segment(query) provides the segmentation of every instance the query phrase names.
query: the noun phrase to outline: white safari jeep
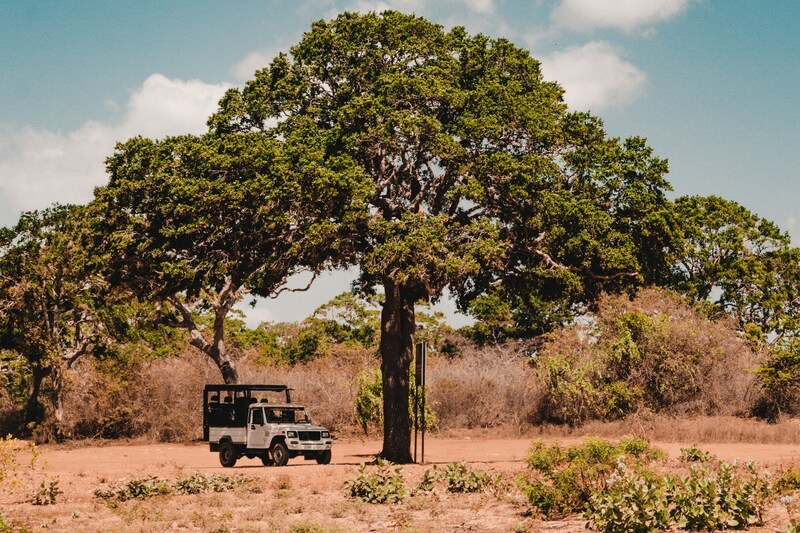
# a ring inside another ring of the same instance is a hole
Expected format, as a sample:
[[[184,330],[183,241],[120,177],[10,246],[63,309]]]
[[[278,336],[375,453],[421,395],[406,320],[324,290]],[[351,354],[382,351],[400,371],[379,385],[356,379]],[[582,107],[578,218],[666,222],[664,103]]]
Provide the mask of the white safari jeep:
[[[204,392],[204,439],[208,441],[212,452],[219,452],[220,463],[226,467],[233,467],[238,459],[243,456],[250,458],[259,457],[265,465],[285,466],[290,458],[302,456],[307,460],[315,460],[320,464],[330,464],[332,439],[329,429],[313,425],[306,414],[303,406],[291,403],[291,390],[283,385],[206,385]]]

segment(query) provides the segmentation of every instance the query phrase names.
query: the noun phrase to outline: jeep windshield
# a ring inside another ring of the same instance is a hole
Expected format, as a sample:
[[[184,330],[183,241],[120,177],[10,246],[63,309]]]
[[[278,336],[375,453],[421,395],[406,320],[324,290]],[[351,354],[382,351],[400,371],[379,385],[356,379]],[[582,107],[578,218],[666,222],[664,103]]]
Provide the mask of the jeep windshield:
[[[267,409],[267,422],[272,423],[285,423],[304,424],[311,423],[303,407],[272,407]]]

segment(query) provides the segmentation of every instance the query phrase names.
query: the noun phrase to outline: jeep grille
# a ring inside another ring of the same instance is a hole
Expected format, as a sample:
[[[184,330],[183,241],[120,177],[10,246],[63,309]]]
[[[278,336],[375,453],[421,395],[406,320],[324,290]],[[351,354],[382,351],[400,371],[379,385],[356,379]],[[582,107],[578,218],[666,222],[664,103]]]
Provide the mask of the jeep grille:
[[[317,441],[321,440],[320,431],[299,431],[298,433],[300,441]]]

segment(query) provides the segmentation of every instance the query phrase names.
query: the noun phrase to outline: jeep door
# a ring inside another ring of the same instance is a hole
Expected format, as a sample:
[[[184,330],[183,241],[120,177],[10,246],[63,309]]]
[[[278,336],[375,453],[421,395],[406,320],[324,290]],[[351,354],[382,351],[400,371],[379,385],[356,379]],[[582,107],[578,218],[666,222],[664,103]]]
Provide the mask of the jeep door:
[[[268,446],[264,413],[262,407],[255,407],[250,410],[247,437],[247,449],[262,449]]]

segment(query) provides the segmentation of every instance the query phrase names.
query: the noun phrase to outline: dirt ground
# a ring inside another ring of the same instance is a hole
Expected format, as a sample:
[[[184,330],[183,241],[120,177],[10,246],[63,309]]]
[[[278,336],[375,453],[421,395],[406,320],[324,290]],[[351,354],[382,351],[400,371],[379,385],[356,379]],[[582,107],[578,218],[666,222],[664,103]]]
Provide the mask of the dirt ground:
[[[579,518],[555,522],[544,522],[528,515],[525,499],[513,489],[499,497],[495,494],[450,494],[442,490],[432,495],[407,497],[402,504],[372,505],[353,501],[346,496],[343,484],[357,473],[360,463],[371,461],[380,448],[380,441],[335,441],[332,464],[323,466],[297,458],[284,467],[263,467],[259,459],[241,459],[233,469],[224,469],[205,443],[177,444],[78,444],[41,447],[36,469],[19,466],[17,488],[0,496],[0,508],[6,521],[21,529],[57,531],[277,531],[298,532],[345,531],[585,531],[585,522]],[[465,460],[474,468],[500,474],[509,480],[525,469],[522,462],[532,439],[428,438],[425,444],[425,465],[406,465],[401,468],[408,485],[417,484],[425,468]],[[150,475],[172,480],[197,472],[239,474],[253,479],[233,492],[160,496],[111,504],[94,496],[94,491],[120,481]],[[766,468],[780,469],[782,465],[800,464],[800,446],[781,444],[711,444],[701,446],[722,460],[754,460]],[[61,491],[55,505],[37,506],[31,502],[40,484],[56,480]],[[789,517],[779,504],[769,514],[766,526],[755,531],[784,531]],[[675,460],[684,444],[654,442]],[[556,439],[564,445],[579,439]],[[23,455],[19,460],[24,466],[28,459]]]

